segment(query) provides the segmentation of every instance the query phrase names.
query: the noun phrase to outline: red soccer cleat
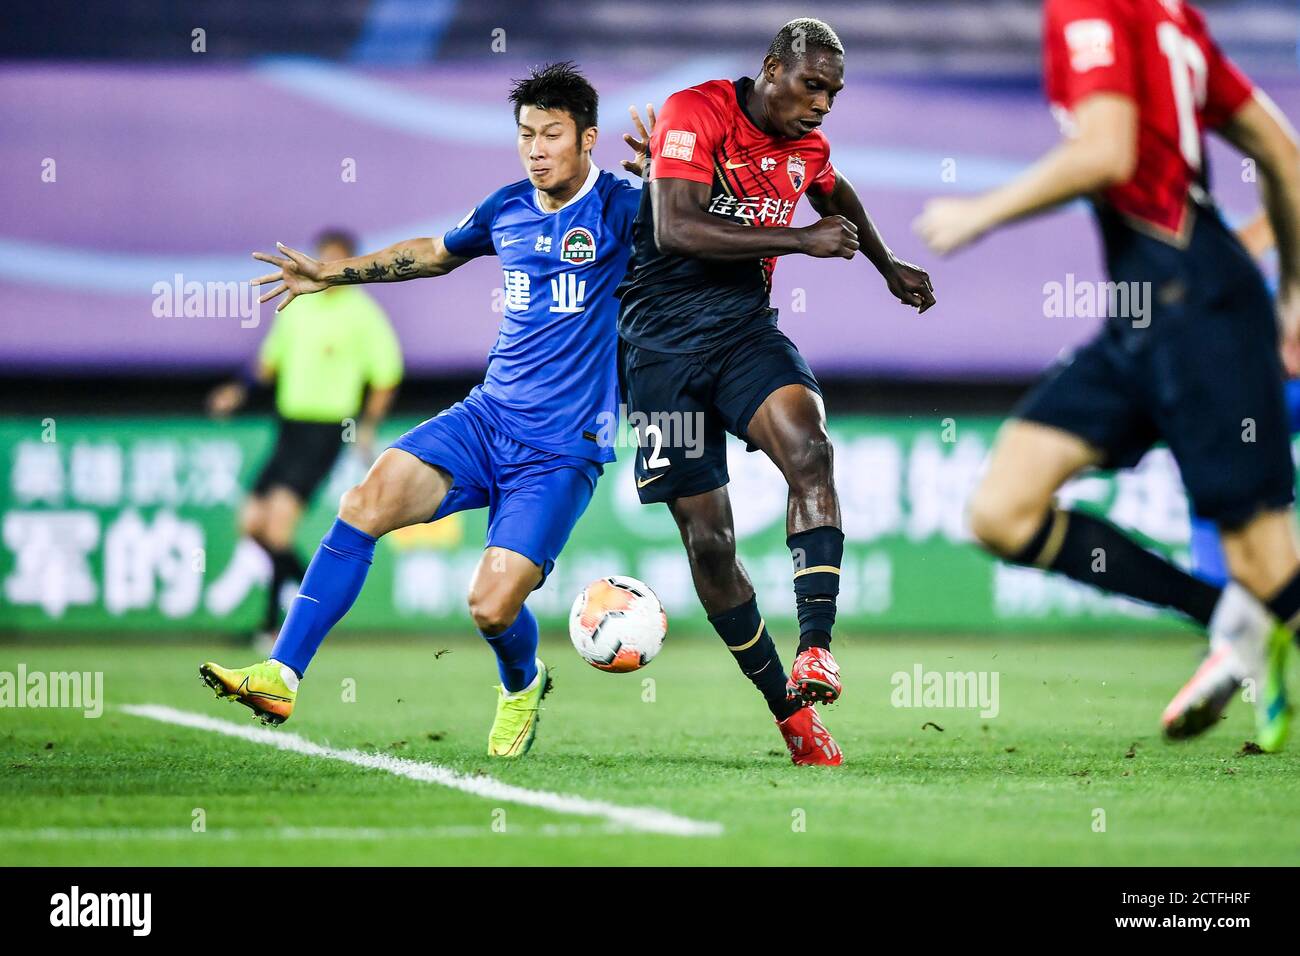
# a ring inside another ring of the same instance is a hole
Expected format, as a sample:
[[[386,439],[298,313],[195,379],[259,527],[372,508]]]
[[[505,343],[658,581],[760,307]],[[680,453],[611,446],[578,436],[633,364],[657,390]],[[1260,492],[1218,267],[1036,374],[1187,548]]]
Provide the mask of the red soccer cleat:
[[[792,762],[796,765],[840,766],[843,761],[843,753],[820,719],[815,709],[810,706],[804,706],[785,720],[776,722],[791,755]]]
[[[796,656],[787,686],[787,696],[801,699],[808,703],[832,703],[838,699],[842,690],[838,666],[829,650],[817,647],[811,647]]]

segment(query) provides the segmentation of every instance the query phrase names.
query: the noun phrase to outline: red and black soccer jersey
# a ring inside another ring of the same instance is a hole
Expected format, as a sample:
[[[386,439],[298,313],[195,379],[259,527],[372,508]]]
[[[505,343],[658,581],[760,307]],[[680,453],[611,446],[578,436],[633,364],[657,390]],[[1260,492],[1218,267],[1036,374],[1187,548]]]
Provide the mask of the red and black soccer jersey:
[[[742,107],[754,84],[750,78],[715,80],[672,94],[658,115],[651,140],[651,178],[679,178],[712,185],[708,212],[750,227],[790,227],[799,198],[810,189],[825,195],[835,186],[827,139],[818,129],[798,139],[777,138],[759,130]],[[634,244],[626,277],[616,293],[621,300],[619,331],[624,339],[645,349],[664,352],[701,352],[731,340],[750,325],[775,325],[776,315],[768,299],[775,260],[721,261],[662,254],[654,243],[651,193],[647,187],[643,193],[634,229]]]
[[[1202,132],[1222,125],[1253,95],[1251,83],[1223,54],[1209,34],[1201,12],[1179,0],[1049,0],[1045,5],[1044,38],[1045,89],[1065,134],[1072,132],[1071,111],[1081,99],[1098,92],[1123,94],[1137,103],[1139,128],[1137,168],[1131,180],[1106,190],[1103,200],[1134,227],[1180,245],[1186,240],[1189,193],[1204,173]]]

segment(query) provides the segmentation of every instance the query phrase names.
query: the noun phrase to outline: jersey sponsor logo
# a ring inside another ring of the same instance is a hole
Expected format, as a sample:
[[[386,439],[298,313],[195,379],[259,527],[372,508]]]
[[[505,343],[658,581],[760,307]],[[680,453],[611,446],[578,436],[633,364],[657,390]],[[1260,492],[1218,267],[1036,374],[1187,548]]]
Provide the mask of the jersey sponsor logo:
[[[552,251],[552,237],[539,235],[536,240],[534,251],[539,253],[548,254]]]
[[[527,272],[520,270],[503,270],[503,305],[506,311],[519,312],[527,310],[531,303],[531,280]]]
[[[589,264],[596,259],[596,245],[594,237],[590,230],[584,227],[574,227],[564,234],[561,244],[560,257],[562,261],[577,265]]]
[[[507,238],[503,235],[499,241],[500,246],[505,247],[513,244],[522,240],[524,237]]]
[[[737,163],[729,159],[727,159],[724,164],[725,168],[729,170],[744,168],[749,166],[749,163]]]
[[[713,196],[707,211],[713,214],[726,217],[745,224],[757,224],[767,226],[788,226],[795,205],[795,201],[776,197],[751,197],[737,198],[724,193]]]
[[[664,158],[684,161],[688,162],[692,160],[696,139],[696,133],[680,130],[668,130],[661,153]]]
[[[548,310],[553,313],[575,314],[583,311],[585,302],[586,280],[578,280],[576,273],[566,272],[550,280],[553,303]]]
[[[1111,66],[1115,61],[1114,40],[1112,24],[1104,19],[1084,19],[1067,23],[1064,29],[1064,35],[1069,50],[1071,67],[1075,72],[1084,73],[1096,68]]]
[[[805,162],[800,154],[792,154],[787,161],[787,172],[793,187],[797,191],[801,189],[805,180]]]
[[[770,172],[776,167],[776,160],[770,157],[763,157],[760,162],[760,169],[764,172]]]

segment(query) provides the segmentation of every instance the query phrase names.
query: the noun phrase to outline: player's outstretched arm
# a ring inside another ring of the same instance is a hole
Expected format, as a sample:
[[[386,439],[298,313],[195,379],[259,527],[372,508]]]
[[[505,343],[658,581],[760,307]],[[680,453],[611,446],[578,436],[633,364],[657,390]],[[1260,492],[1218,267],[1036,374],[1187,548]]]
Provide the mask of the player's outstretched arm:
[[[1074,109],[1077,135],[1062,142],[1017,177],[990,192],[973,197],[935,199],[928,202],[912,227],[936,253],[949,254],[1004,224],[1043,212],[1060,204],[1127,181],[1132,177],[1137,161],[1138,116],[1136,103],[1126,96],[1109,93],[1095,93],[1081,100]]]
[[[809,202],[820,216],[842,216],[856,227],[861,251],[886,280],[891,293],[902,303],[916,307],[922,313],[935,304],[932,284],[927,273],[915,265],[896,258],[886,244],[850,182],[837,169],[835,185],[829,195],[809,191]]]
[[[843,216],[829,216],[808,227],[754,228],[730,221],[707,212],[710,195],[710,184],[683,179],[659,178],[651,181],[654,235],[656,245],[662,253],[716,260],[740,260],[771,257],[797,253],[820,257],[839,257],[852,259],[858,250],[857,228]]]
[[[283,310],[295,297],[320,291],[330,286],[378,282],[390,282],[445,275],[469,260],[449,253],[440,237],[408,239],[371,254],[326,262],[321,261],[280,243],[275,244],[281,255],[254,252],[253,258],[276,266],[278,270],[251,280],[254,286],[279,283],[258,299],[264,303],[283,294],[283,298],[276,308],[277,312]]]
[[[1279,309],[1282,321],[1282,354],[1291,375],[1300,374],[1300,149],[1295,131],[1282,113],[1265,94],[1257,90],[1218,132],[1255,162],[1258,172],[1257,181],[1277,249],[1280,273],[1279,292]]]

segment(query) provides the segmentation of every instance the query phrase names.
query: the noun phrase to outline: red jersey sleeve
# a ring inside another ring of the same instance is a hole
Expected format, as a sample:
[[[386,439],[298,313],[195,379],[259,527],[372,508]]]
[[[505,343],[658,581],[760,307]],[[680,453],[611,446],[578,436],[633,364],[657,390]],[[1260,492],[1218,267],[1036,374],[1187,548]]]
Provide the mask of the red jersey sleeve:
[[[1210,34],[1202,14],[1193,8],[1185,7],[1186,16],[1202,37],[1206,58],[1206,95],[1205,104],[1201,112],[1203,126],[1210,129],[1218,128],[1228,121],[1253,95],[1253,85],[1245,75],[1221,50]]]
[[[825,163],[822,169],[809,184],[808,191],[823,196],[827,196],[834,190],[837,179],[836,171],[830,160],[829,145],[827,145]]]
[[[714,105],[708,97],[696,90],[686,89],[670,96],[657,116],[655,127],[651,135],[651,178],[676,178],[711,184],[714,178],[714,156],[722,137],[721,125]]]
[[[1102,92],[1122,94],[1136,99],[1138,83],[1133,41],[1127,30],[1127,20],[1117,9],[1116,0],[1048,0],[1044,9],[1044,59],[1048,65],[1049,97],[1067,110],[1089,95]]]

